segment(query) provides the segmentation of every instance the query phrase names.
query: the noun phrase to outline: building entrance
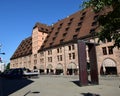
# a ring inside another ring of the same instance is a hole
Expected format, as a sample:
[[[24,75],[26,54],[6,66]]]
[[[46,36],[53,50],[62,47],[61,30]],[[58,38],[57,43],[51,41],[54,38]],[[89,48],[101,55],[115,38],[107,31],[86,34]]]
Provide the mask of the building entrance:
[[[59,75],[63,74],[63,69],[56,69],[56,75]]]
[[[102,70],[101,74],[108,75],[117,75],[117,69],[115,61],[109,58],[108,58],[104,60],[102,66]]]

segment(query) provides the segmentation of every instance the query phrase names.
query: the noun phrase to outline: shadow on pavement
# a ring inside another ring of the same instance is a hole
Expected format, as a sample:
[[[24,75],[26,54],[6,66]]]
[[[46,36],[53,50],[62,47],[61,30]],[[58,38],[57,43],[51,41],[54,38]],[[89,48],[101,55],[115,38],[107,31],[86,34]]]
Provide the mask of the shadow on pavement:
[[[99,94],[89,93],[80,93],[84,96],[101,96]]]
[[[4,78],[0,78],[0,96],[7,96],[15,92],[28,85],[32,83],[33,81],[25,78],[17,79],[10,79]]]
[[[81,85],[80,86],[80,81],[78,80],[74,81],[70,81],[72,82],[76,85],[80,87]],[[91,81],[88,80],[88,85],[85,86],[94,85],[90,83],[92,82]]]

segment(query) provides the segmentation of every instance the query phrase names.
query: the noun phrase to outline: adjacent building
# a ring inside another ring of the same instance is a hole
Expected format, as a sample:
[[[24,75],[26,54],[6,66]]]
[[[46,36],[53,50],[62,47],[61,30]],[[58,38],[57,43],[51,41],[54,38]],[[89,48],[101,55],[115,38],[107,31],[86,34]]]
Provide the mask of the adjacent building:
[[[0,73],[3,72],[4,72],[5,68],[5,64],[6,63],[0,62]]]
[[[27,38],[20,43],[20,44],[12,56],[10,60],[10,67],[12,68],[16,68],[23,67],[28,68],[31,70],[37,69],[39,70],[41,74],[55,74],[59,75],[61,74],[68,75],[66,74],[73,75],[80,73],[78,72],[78,67],[79,69],[78,62],[78,40],[82,40],[86,42],[98,43],[98,40],[96,36],[94,36],[94,32],[97,32],[100,28],[97,20],[100,15],[105,14],[109,11],[111,11],[109,9],[105,9],[104,11],[97,13],[95,13],[89,8],[77,12],[61,20],[50,26],[46,25],[47,24],[36,23],[32,31],[32,36]],[[111,41],[104,41],[106,42],[101,42],[96,46],[96,50],[98,67],[98,73],[101,74],[115,74],[119,75],[120,73],[120,59],[119,61],[120,55],[120,50],[116,48],[113,48],[113,42]],[[90,66],[89,64],[88,47],[86,47],[87,57],[87,65],[88,71]]]

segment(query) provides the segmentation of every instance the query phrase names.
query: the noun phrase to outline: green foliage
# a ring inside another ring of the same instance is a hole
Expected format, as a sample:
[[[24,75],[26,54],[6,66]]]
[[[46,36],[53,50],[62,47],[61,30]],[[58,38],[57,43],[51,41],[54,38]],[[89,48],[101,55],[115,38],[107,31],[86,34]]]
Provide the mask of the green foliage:
[[[114,45],[114,46],[118,46],[116,47],[120,48],[120,0],[84,0],[83,6],[86,7],[84,8],[90,7],[95,11],[93,12],[98,12],[102,10],[106,7],[112,7],[112,11],[111,11],[106,15],[104,15],[100,16],[98,20],[101,27],[100,33],[99,31],[98,34],[99,40],[103,41],[107,39],[109,41],[113,40],[115,42]]]
[[[6,70],[9,70],[10,68],[10,63],[8,63],[6,67]]]

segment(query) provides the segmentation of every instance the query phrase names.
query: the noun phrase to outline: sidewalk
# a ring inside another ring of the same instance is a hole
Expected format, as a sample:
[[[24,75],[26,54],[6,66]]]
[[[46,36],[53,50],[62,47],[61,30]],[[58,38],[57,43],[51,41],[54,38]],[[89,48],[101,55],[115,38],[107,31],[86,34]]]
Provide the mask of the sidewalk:
[[[35,79],[31,79],[33,82],[19,90],[18,90],[15,92],[9,95],[12,96],[119,96],[120,94],[120,78],[118,77],[100,77],[99,80],[100,78],[99,83],[100,81],[99,85],[93,85],[85,86],[81,87],[76,84],[77,81],[78,83],[78,76],[50,76],[42,75],[44,76],[40,76],[40,78]]]

